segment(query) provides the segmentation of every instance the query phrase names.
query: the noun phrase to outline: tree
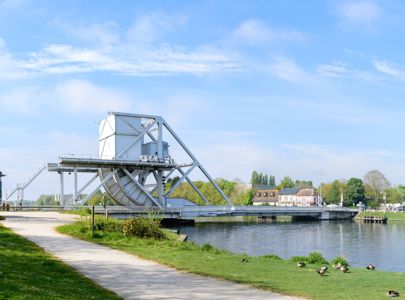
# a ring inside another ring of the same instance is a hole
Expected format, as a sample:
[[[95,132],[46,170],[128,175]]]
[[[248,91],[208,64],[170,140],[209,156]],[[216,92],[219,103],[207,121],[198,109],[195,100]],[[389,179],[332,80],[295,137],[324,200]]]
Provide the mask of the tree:
[[[107,193],[103,193],[100,191],[98,191],[88,200],[87,205],[93,206],[91,205],[98,206],[105,206],[103,205],[109,206],[113,206],[117,205],[117,202],[110,197]]]
[[[278,186],[276,187],[281,190],[281,189],[286,188],[292,188],[296,185],[295,184],[291,178],[287,176],[285,176],[280,182]]]
[[[390,183],[387,179],[380,171],[376,170],[372,170],[368,172],[367,172],[365,176],[364,177],[364,183],[366,186],[366,192],[370,195],[373,200],[375,206],[378,206],[381,198],[382,192],[390,187]]]
[[[364,185],[362,180],[358,178],[350,178],[347,183],[347,187],[346,194],[347,204],[357,204],[360,202],[364,202],[365,198],[365,190]]]
[[[328,204],[339,204],[340,202],[341,188],[340,184],[338,180],[336,180],[332,182],[327,199],[328,199]]]
[[[43,194],[35,201],[34,205],[37,206],[52,206],[59,205],[59,202],[55,201],[55,199],[54,195],[49,195]]]
[[[294,186],[294,187],[299,188],[313,188],[313,184],[312,181],[308,180],[309,181],[303,180],[296,180]]]
[[[275,180],[275,176],[264,174],[260,172],[260,173],[256,171],[253,171],[251,177],[251,184],[254,185],[258,185],[275,186],[276,184]]]

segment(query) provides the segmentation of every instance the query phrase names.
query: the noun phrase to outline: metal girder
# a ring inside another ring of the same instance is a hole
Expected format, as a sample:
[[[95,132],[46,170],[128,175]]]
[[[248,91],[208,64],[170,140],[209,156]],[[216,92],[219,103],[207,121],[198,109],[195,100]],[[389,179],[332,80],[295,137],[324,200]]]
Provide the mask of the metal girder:
[[[149,192],[145,189],[144,188],[132,175],[128,170],[124,169],[123,168],[124,173],[142,190],[152,202],[156,204],[158,207],[162,208],[162,207],[155,199]]]
[[[86,203],[101,187],[119,171],[117,170],[115,170],[112,172],[102,180],[98,186],[89,194],[83,199],[78,203],[81,205],[82,205]]]

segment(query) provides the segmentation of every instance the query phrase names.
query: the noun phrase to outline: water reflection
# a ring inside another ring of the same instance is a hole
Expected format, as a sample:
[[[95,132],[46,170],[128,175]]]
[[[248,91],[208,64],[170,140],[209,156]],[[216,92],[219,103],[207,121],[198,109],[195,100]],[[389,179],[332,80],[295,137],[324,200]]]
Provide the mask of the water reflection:
[[[273,253],[285,258],[298,255],[306,255],[313,251],[320,251],[328,260],[340,255],[349,260],[351,266],[364,267],[371,263],[384,270],[405,272],[405,260],[401,257],[405,250],[405,223],[371,224],[364,224],[360,222],[346,221],[320,221],[318,222],[280,223],[257,223],[253,224],[229,223],[199,223],[194,227],[182,227],[180,232],[188,234],[190,240],[201,244],[209,243],[217,247],[239,253],[246,253],[257,256]]]

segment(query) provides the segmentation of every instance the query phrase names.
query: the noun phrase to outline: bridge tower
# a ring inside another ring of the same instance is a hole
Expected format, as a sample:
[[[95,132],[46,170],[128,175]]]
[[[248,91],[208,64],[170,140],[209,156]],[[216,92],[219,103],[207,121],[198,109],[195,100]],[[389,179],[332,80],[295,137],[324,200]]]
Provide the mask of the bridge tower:
[[[55,170],[62,172],[69,170],[75,173],[96,170],[101,181],[97,187],[82,200],[77,199],[75,191],[75,200],[76,204],[84,204],[98,190],[103,187],[106,192],[121,205],[126,206],[167,207],[167,200],[180,185],[186,180],[208,206],[209,201],[189,177],[190,173],[194,170],[199,169],[227,203],[232,206],[234,205],[211,177],[207,171],[164,119],[159,116],[114,112],[110,112],[108,116],[100,122],[99,131],[99,155],[97,159],[88,158],[60,157],[58,166]],[[169,144],[167,138],[171,139],[185,154],[187,161],[179,164],[169,153]],[[167,192],[166,187],[167,180],[177,174],[180,178]]]

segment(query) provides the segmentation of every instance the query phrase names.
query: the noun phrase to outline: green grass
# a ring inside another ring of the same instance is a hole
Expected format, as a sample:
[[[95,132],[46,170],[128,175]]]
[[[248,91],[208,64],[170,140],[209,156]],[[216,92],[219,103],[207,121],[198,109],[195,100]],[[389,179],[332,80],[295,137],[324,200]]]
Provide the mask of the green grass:
[[[393,212],[373,211],[361,211],[363,212],[359,212],[356,216],[355,219],[360,219],[366,216],[382,217],[386,216],[388,221],[405,221],[405,212]]]
[[[0,299],[109,299],[122,299],[115,294],[100,287],[68,266],[49,255],[41,248],[37,246],[33,243],[14,233],[10,230],[0,225]]]
[[[117,232],[108,233],[104,232],[97,232],[96,236],[92,237],[90,231],[83,229],[85,224],[79,222],[74,224],[66,225],[57,228],[61,233],[68,234],[86,240],[118,249],[186,271],[230,280],[281,293],[291,295],[301,296],[312,299],[386,299],[385,293],[389,290],[396,290],[405,295],[405,274],[379,271],[370,271],[365,269],[351,269],[351,272],[346,274],[336,270],[330,270],[327,275],[322,277],[315,272],[319,265],[308,265],[304,268],[298,268],[295,262],[281,259],[276,256],[270,255],[259,257],[250,257],[246,255],[235,254],[206,245],[200,246],[190,242],[182,243],[172,239],[164,240],[142,239],[134,237],[126,237],[122,234]],[[243,257],[248,258],[247,264],[240,261]]]

